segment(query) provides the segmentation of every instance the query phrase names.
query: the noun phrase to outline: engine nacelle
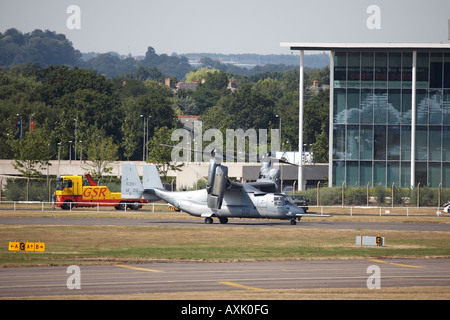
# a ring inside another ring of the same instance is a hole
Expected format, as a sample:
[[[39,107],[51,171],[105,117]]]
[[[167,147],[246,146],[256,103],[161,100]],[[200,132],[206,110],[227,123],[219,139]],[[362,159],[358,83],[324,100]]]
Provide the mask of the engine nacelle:
[[[206,189],[208,194],[211,194],[211,191],[214,184],[216,169],[220,164],[217,163],[214,158],[211,158],[209,163],[208,174],[208,178],[206,186]]]
[[[208,175],[208,184],[210,184],[209,188],[207,187],[208,196],[207,197],[207,203],[209,208],[214,209],[220,209],[221,207],[226,188],[228,179],[228,167],[216,164],[215,166],[215,173],[212,177],[212,180]]]

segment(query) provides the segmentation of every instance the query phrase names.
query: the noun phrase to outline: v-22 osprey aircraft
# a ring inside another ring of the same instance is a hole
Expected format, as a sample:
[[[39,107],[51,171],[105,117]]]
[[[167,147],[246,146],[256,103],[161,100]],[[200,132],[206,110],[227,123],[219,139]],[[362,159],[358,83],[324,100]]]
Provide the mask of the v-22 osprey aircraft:
[[[123,198],[138,199],[142,196],[144,200],[155,201],[162,199],[179,209],[193,216],[205,218],[205,223],[213,223],[213,217],[219,218],[220,223],[224,224],[228,222],[228,218],[259,218],[289,220],[292,226],[304,216],[326,217],[331,215],[308,214],[300,207],[296,206],[288,195],[277,192],[278,187],[279,169],[273,168],[273,163],[269,153],[264,157],[261,166],[259,177],[256,182],[244,183],[233,182],[228,179],[228,167],[221,164],[222,156],[221,152],[214,149],[211,153],[208,171],[208,177],[206,189],[191,191],[168,191],[164,189],[156,166],[152,164],[144,164],[143,169],[143,180],[142,183],[134,163],[123,163],[122,168],[122,175],[121,192]]]

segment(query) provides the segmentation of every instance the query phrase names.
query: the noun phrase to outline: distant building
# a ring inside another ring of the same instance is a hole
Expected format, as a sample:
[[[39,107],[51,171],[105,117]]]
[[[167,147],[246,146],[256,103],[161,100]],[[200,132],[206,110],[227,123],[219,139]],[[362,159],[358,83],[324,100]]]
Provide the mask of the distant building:
[[[175,91],[177,91],[181,89],[184,90],[189,91],[193,91],[197,90],[198,82],[199,81],[194,81],[193,83],[189,83],[179,82],[175,85]],[[165,78],[165,85],[168,87],[172,88],[172,80],[174,79],[169,78]],[[204,83],[205,79],[202,79],[202,83]]]
[[[193,132],[194,130],[194,121],[198,121],[200,120],[200,116],[196,115],[179,115],[178,117],[178,121],[182,124],[184,129],[186,129],[190,132]]]
[[[232,92],[238,89],[238,87],[235,81],[229,81],[228,86],[227,84],[227,89],[232,91]]]
[[[198,81],[195,81],[197,82],[189,83],[179,82],[176,87],[177,91],[178,90],[182,89],[180,90],[192,91],[196,91],[198,86]]]

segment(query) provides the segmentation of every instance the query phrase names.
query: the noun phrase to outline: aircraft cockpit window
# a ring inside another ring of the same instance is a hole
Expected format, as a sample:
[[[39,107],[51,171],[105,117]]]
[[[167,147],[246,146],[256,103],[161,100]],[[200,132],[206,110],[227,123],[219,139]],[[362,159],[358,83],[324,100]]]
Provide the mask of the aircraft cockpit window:
[[[289,197],[285,197],[284,200],[284,205],[289,205],[293,204],[293,202]]]
[[[274,199],[274,204],[278,206],[289,205],[293,204],[293,202],[289,197],[285,196],[275,196]]]
[[[279,196],[275,196],[274,199],[274,205],[278,206],[282,206],[284,201],[283,202],[283,197]]]

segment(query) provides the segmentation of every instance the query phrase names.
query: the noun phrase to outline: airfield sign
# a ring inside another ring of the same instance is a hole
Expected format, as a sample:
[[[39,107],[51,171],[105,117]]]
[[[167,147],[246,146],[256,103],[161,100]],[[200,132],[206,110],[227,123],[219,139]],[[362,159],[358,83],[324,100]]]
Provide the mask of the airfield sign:
[[[9,251],[19,251],[38,252],[44,252],[45,250],[45,243],[41,242],[19,242],[13,241],[15,242],[9,242],[9,248],[8,246]]]

